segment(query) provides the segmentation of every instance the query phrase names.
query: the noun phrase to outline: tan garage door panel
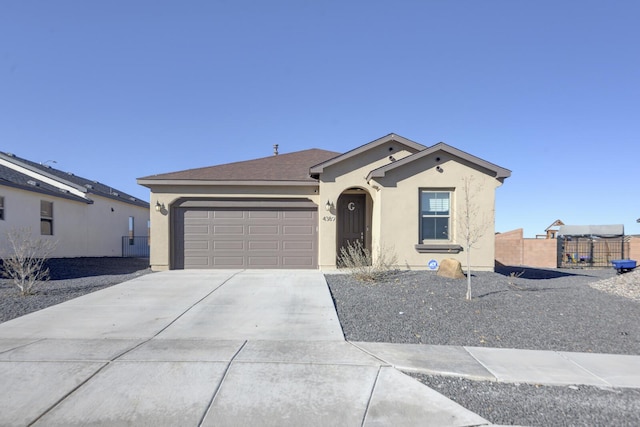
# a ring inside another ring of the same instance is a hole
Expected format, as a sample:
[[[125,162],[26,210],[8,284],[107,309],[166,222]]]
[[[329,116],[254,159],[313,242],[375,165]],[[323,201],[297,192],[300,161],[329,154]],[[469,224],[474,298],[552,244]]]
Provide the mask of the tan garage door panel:
[[[175,242],[174,259],[176,268],[317,268],[317,209],[246,209],[242,210],[201,208],[181,208],[176,211],[176,221],[174,229]]]

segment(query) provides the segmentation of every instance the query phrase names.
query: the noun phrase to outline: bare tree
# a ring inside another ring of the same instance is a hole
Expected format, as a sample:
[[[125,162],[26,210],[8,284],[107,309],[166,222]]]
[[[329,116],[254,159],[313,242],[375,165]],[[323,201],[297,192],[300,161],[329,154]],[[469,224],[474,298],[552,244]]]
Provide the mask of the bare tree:
[[[44,267],[45,261],[51,254],[55,248],[56,242],[47,239],[39,238],[32,238],[31,228],[22,228],[18,229],[11,229],[6,233],[9,246],[9,253],[3,258],[2,275],[12,280],[19,289],[22,296],[31,294],[35,285],[49,280],[49,269]]]
[[[471,250],[474,246],[483,236],[491,224],[492,218],[488,217],[486,212],[481,210],[477,197],[482,192],[483,186],[476,183],[473,176],[464,176],[462,186],[463,195],[461,208],[457,218],[458,230],[464,243],[464,249],[466,252],[466,267],[467,283],[466,300],[471,300]]]

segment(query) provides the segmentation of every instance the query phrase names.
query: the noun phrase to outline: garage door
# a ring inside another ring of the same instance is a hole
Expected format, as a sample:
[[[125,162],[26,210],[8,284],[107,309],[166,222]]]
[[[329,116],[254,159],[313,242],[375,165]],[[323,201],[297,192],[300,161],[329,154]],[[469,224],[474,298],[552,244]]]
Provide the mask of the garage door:
[[[174,259],[176,268],[194,269],[200,268],[317,268],[317,208],[247,207],[242,209],[230,208],[213,208],[181,207],[176,210],[174,228],[175,244]]]

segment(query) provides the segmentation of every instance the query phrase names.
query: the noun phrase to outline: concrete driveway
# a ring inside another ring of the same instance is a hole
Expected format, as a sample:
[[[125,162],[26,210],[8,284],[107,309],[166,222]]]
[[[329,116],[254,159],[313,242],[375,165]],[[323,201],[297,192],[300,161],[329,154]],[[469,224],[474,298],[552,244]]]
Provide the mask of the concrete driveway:
[[[0,370],[5,398],[0,400],[0,425],[51,425],[256,426],[398,426],[429,425],[448,426],[487,425],[487,421],[394,369],[385,362],[345,341],[324,277],[320,271],[170,271],[148,275],[0,324]]]

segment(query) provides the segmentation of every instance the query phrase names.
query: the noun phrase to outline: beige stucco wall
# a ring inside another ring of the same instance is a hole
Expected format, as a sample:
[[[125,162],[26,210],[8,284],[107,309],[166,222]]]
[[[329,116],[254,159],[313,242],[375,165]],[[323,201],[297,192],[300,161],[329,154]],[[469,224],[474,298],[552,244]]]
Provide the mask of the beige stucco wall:
[[[121,237],[128,235],[129,216],[134,216],[135,235],[147,236],[147,222],[149,218],[149,210],[144,208],[91,194],[94,204],[89,204],[32,192],[23,191],[10,187],[0,186],[0,196],[4,196],[5,219],[0,222],[0,247],[7,251],[6,233],[13,228],[31,228],[33,238],[42,238],[55,241],[57,246],[51,257],[86,257],[121,256]],[[53,236],[40,236],[40,200],[53,202]]]
[[[371,170],[389,164],[389,147],[395,144],[391,142],[375,148],[364,155],[352,158],[325,169],[321,175],[320,192],[323,203],[327,199],[335,204],[340,194],[355,187],[368,194],[368,201],[372,203],[370,225],[366,239],[374,257],[381,251],[397,256],[399,268],[425,269],[433,258],[439,262],[446,258],[456,258],[466,265],[466,252],[454,253],[418,253],[415,248],[419,238],[419,189],[452,190],[452,213],[462,213],[464,194],[461,188],[465,176],[473,176],[475,189],[473,197],[481,214],[473,217],[478,221],[485,217],[486,230],[481,238],[473,247],[471,252],[471,267],[475,270],[494,270],[494,214],[495,190],[501,183],[486,172],[442,151],[388,172],[385,177],[367,182],[365,178]],[[335,268],[338,219],[325,215],[320,215],[320,240],[319,267],[326,269]],[[461,216],[455,217],[451,220],[452,234],[451,241],[436,241],[431,243],[447,243],[464,245],[460,228]],[[392,155],[398,160],[411,153],[396,150]],[[435,165],[440,165],[443,172],[436,172]],[[441,160],[436,163],[436,156]]]
[[[393,156],[394,160],[399,160],[412,154],[395,141],[380,145],[366,152],[326,168],[321,175],[319,185],[321,198],[323,205],[329,200],[335,207],[341,194],[350,191],[357,191],[367,195],[367,208],[371,213],[367,219],[367,227],[365,241],[367,246],[375,257],[380,246],[381,208],[378,191],[365,179],[370,171],[391,163],[389,156]],[[319,269],[332,269],[336,268],[337,244],[337,230],[338,220],[335,209],[330,212],[321,212],[319,219]]]
[[[470,264],[472,270],[494,270],[494,213],[495,191],[500,182],[482,170],[453,157],[446,153],[440,152],[436,155],[428,156],[403,167],[388,172],[386,176],[377,180],[379,187],[378,201],[380,210],[379,216],[373,218],[377,228],[373,230],[379,237],[378,245],[389,250],[394,250],[398,256],[399,265],[416,269],[427,268],[429,261],[433,259],[439,262],[446,258],[458,259],[463,265],[467,265],[467,254],[466,249],[459,253],[420,253],[415,249],[415,245],[421,243],[466,245],[463,235],[463,213],[465,209],[464,177],[472,177],[472,193],[470,207],[475,206],[476,212],[472,217],[475,221],[471,228],[483,228],[482,237],[473,246],[470,252]],[[451,204],[450,241],[443,240],[419,242],[419,189],[451,191]],[[436,171],[436,164],[442,168],[442,172]],[[436,162],[435,157],[440,157],[440,161]]]

